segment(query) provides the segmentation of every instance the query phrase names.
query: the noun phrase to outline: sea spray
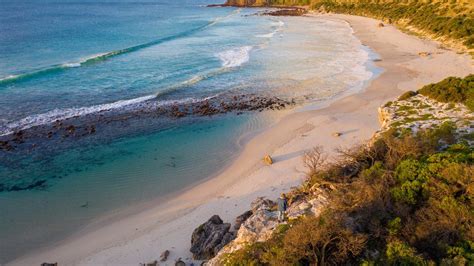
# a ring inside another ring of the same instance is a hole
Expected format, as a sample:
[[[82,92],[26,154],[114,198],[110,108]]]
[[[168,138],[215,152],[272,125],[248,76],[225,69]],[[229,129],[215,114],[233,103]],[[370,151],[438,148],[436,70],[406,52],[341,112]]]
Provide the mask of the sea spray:
[[[222,64],[222,67],[228,68],[232,68],[240,66],[249,61],[250,57],[250,51],[251,51],[253,47],[251,46],[245,46],[233,49],[232,49],[218,53],[215,55],[221,60]]]

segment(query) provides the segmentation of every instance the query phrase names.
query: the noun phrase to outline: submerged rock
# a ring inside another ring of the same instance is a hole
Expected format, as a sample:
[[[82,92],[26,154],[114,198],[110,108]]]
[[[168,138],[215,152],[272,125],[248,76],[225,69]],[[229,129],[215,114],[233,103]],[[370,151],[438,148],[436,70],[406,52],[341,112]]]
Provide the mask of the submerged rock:
[[[206,222],[195,229],[192,235],[191,244],[192,245],[190,250],[193,254],[193,258],[199,260],[204,260],[209,259],[215,256],[219,251],[224,246],[235,238],[235,235],[231,232],[229,230],[231,226],[229,223],[224,223],[218,215],[214,215]]]

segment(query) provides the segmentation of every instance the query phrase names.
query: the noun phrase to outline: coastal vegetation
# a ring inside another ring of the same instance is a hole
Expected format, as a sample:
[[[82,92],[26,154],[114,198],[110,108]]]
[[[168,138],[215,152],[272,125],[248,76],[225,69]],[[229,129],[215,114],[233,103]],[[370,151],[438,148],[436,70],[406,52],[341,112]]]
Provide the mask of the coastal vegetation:
[[[340,151],[340,158],[327,164],[326,159],[318,147],[305,154],[304,161],[310,171],[304,184],[289,194],[289,203],[296,198],[312,198],[314,188],[333,188],[328,202],[319,215],[304,215],[279,225],[268,240],[249,244],[222,257],[221,262],[226,265],[387,265],[474,265],[474,146],[459,135],[458,120],[443,120],[435,126],[413,130],[391,123],[368,145]],[[456,105],[452,109],[467,102],[474,87],[472,75],[463,79],[449,78],[438,83],[423,87],[418,93],[412,93],[386,105],[402,107],[408,101],[423,104],[417,97],[428,97]],[[472,120],[467,116],[464,122],[472,129]],[[428,120],[417,120],[421,123]]]
[[[395,23],[406,29],[427,34],[437,38],[454,41],[462,44],[466,47],[470,49],[474,48],[474,5],[472,1],[460,0],[442,1],[438,0],[428,1],[418,1],[414,0],[402,1],[395,1],[391,0],[387,1],[361,0],[357,1],[331,0],[317,0],[312,3],[312,8],[317,9],[321,9],[332,12],[350,14],[371,17]]]
[[[393,23],[402,29],[415,34],[424,35],[440,40],[451,46],[454,46],[463,50],[470,50],[474,49],[474,3],[470,0],[426,0],[424,1],[412,0],[323,0],[228,0],[225,5],[242,6],[305,6],[311,9],[323,12],[331,12],[356,15],[370,17],[386,21],[388,23]]]

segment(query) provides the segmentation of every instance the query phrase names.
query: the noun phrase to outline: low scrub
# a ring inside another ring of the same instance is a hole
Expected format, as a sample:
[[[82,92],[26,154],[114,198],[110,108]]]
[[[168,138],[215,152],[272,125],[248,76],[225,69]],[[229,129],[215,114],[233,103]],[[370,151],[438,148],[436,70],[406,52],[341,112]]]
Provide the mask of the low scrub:
[[[344,265],[348,264],[381,265],[426,265],[430,264],[465,265],[474,263],[474,149],[462,143],[454,143],[450,135],[454,129],[446,128],[420,132],[416,135],[387,132],[369,148],[365,147],[341,152],[341,159],[337,162],[323,167],[319,170],[313,168],[311,175],[303,187],[308,188],[321,183],[330,183],[339,188],[333,194],[328,208],[319,216],[304,217],[290,223],[276,233],[269,241],[253,244],[226,256],[224,261],[226,265]]]
[[[347,150],[340,150],[338,159],[328,164],[320,146],[308,151],[303,159],[309,170],[308,178],[302,186],[289,194],[289,202],[293,202],[293,197],[312,197],[313,188],[324,186],[334,188],[330,196],[330,202],[319,216],[308,216],[293,220],[279,228],[268,241],[251,244],[224,257],[222,263],[226,265],[433,265],[474,265],[474,149],[467,141],[455,137],[457,130],[455,123],[448,121],[434,127],[415,131],[393,128],[381,133],[370,146],[365,145]],[[469,104],[473,96],[474,74],[463,79],[449,78],[437,84],[425,86],[417,92],[440,101]],[[417,93],[412,92],[403,96],[408,99]]]
[[[406,1],[381,0],[360,0],[356,1],[344,0],[314,0],[312,6],[315,9],[324,9],[328,11],[339,13],[344,13],[363,16],[367,16],[390,21],[395,22],[404,26],[413,26],[420,30],[436,36],[455,40],[468,48],[474,48],[474,7],[472,2],[463,0],[441,1],[434,0],[430,1],[404,0]]]
[[[452,103],[462,103],[467,106],[470,110],[474,111],[474,73],[464,78],[450,77],[438,83],[428,85],[417,91],[421,94],[441,102]]]

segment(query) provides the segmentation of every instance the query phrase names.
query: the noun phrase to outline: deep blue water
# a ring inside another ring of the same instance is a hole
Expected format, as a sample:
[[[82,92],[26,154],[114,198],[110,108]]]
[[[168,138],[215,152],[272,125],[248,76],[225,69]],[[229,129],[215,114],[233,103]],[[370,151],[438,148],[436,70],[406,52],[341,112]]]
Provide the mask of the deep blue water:
[[[139,108],[148,101],[156,101],[166,106],[176,102],[190,102],[232,91],[272,95],[288,99],[297,99],[299,104],[333,97],[346,91],[359,89],[370,76],[366,68],[368,56],[347,24],[306,18],[283,18],[252,16],[259,9],[207,8],[211,1],[196,0],[118,1],[45,1],[41,0],[19,1],[0,0],[0,138],[21,130],[29,130],[59,121],[87,116],[100,116],[103,111],[111,112]],[[98,217],[118,211],[122,208],[165,195],[200,181],[222,169],[236,157],[243,143],[239,141],[243,135],[257,132],[273,121],[264,114],[247,112],[240,116],[234,113],[209,117],[163,120],[146,119],[108,125],[97,125],[97,133],[81,138],[56,138],[54,142],[28,143],[13,151],[0,150],[0,264],[13,259],[33,249],[54,243]],[[37,188],[12,191],[14,186],[24,188],[39,181],[44,183]]]

